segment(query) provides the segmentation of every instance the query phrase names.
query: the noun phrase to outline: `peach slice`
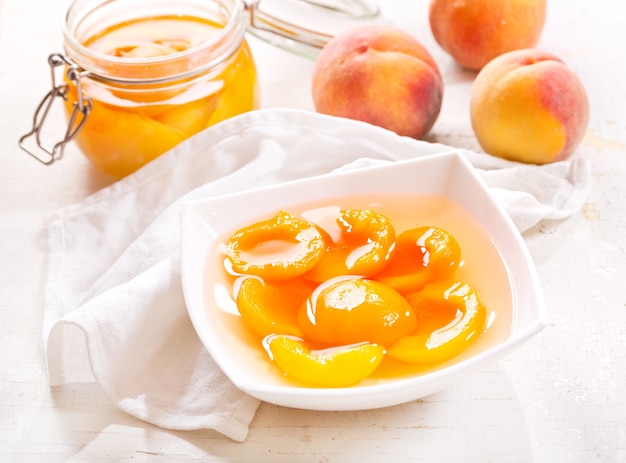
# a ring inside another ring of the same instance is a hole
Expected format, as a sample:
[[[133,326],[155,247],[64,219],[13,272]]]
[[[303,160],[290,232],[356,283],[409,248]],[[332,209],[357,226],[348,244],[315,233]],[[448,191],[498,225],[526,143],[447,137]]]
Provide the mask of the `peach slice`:
[[[384,357],[385,352],[384,347],[375,344],[365,343],[335,347],[321,350],[314,350],[306,343],[299,339],[282,335],[268,337],[264,341],[265,348],[278,367],[289,377],[308,384],[324,387],[347,387],[358,383],[372,374],[378,367]]]
[[[469,285],[463,282],[436,282],[427,286],[421,292],[407,298],[418,319],[418,327],[415,333],[400,339],[388,348],[388,356],[405,362],[426,363],[443,361],[455,356],[465,349],[478,338],[484,329],[486,317],[486,310],[483,304],[479,301],[476,291]]]
[[[326,249],[326,244],[320,232],[313,224],[292,215],[284,211],[280,211],[277,215],[267,220],[260,221],[236,231],[228,240],[226,256],[232,262],[233,271],[244,274],[256,275],[269,280],[284,280],[297,277],[312,269],[322,258]]]

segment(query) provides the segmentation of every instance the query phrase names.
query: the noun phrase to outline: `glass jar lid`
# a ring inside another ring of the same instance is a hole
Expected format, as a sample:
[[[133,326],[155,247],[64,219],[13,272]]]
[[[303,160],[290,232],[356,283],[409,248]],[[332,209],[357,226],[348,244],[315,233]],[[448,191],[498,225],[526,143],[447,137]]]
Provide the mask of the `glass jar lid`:
[[[387,22],[381,15],[377,0],[244,0],[250,15],[248,30],[251,34],[269,43],[286,50],[308,57],[315,58],[323,46],[334,36],[350,28],[365,24]]]

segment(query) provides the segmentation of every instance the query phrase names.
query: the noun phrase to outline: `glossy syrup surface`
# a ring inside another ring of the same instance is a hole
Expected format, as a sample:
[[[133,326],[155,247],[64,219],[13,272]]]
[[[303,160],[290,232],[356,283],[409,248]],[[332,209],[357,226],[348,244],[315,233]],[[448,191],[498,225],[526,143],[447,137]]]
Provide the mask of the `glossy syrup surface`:
[[[423,364],[411,364],[385,358],[378,369],[359,385],[373,384],[435,370],[459,361],[498,343],[507,338],[510,332],[513,318],[512,291],[508,269],[500,253],[482,226],[468,213],[446,198],[438,196],[412,195],[366,195],[337,198],[331,202],[310,203],[288,208],[291,214],[305,218],[332,216],[329,211],[351,209],[371,209],[390,218],[397,233],[416,227],[427,226],[443,228],[455,237],[461,247],[461,264],[454,279],[463,281],[474,287],[487,310],[487,320],[485,329],[481,336],[462,353],[451,359],[439,363]],[[277,384],[290,383],[269,361],[258,337],[252,334],[242,321],[233,298],[233,285],[235,278],[224,270],[224,244],[231,234],[226,234],[218,239],[207,259],[205,281],[205,300],[209,316],[230,332],[224,339],[235,349],[241,351],[241,361],[248,363],[247,368],[266,370],[276,377]],[[262,218],[251,218],[250,223]]]
[[[221,30],[221,26],[211,21],[195,17],[181,16],[165,16],[161,17],[141,18],[130,21],[119,23],[92,36],[85,41],[84,45],[88,48],[108,55],[126,58],[150,58],[184,51],[209,39]]]

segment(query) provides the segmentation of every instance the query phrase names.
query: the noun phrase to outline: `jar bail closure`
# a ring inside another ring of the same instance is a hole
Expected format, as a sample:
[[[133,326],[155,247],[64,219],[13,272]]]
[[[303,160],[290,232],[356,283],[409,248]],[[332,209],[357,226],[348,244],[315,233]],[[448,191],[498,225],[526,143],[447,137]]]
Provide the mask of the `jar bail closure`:
[[[83,94],[80,82],[81,77],[86,73],[65,56],[55,52],[48,57],[48,62],[51,72],[51,89],[44,97],[38,106],[35,112],[31,131],[19,138],[19,146],[26,152],[45,165],[49,165],[63,157],[65,145],[71,141],[78,133],[85,123],[92,107],[91,99]],[[70,117],[63,139],[50,147],[46,145],[42,139],[42,131],[44,124],[57,97],[63,100],[68,100],[69,83],[57,84],[56,68],[60,66],[67,66],[66,74],[69,81],[76,85],[78,98],[72,103],[74,108]],[[36,148],[30,147],[27,142],[34,136]]]

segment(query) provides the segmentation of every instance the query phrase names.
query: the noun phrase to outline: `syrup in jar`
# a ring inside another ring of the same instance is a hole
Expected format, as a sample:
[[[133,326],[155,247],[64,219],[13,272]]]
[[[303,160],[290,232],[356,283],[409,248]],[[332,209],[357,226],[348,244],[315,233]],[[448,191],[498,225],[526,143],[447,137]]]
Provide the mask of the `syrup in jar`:
[[[78,71],[66,74],[68,92],[65,107],[71,125],[77,101],[90,105],[89,112],[75,138],[76,143],[91,162],[101,170],[116,177],[126,176],[196,133],[227,118],[258,108],[259,104],[257,75],[253,58],[244,37],[245,30],[244,7],[240,0],[171,1],[123,0],[94,2],[78,0],[69,8],[63,30],[67,59]]]

